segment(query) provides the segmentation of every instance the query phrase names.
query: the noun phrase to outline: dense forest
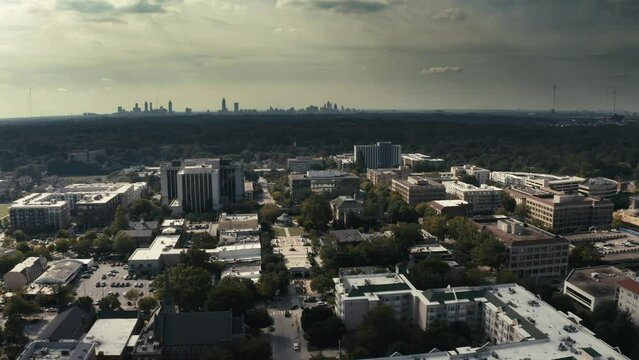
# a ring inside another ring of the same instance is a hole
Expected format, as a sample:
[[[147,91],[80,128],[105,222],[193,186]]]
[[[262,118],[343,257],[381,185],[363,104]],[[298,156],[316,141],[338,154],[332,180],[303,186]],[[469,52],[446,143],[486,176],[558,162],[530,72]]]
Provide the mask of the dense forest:
[[[634,178],[639,177],[639,127],[636,123],[623,126],[556,126],[556,120],[548,119],[490,115],[434,114],[386,114],[301,115],[209,115],[142,117],[108,117],[13,121],[0,123],[0,171],[10,171],[26,165],[39,165],[55,175],[87,175],[92,173],[107,172],[129,165],[152,165],[168,159],[222,155],[233,155],[245,160],[262,159],[284,160],[288,156],[310,154],[334,154],[351,151],[354,144],[388,141],[401,144],[404,152],[421,152],[446,159],[449,164],[473,163],[495,170],[535,171],[577,175]],[[67,163],[68,152],[105,148],[106,152],[99,166]]]

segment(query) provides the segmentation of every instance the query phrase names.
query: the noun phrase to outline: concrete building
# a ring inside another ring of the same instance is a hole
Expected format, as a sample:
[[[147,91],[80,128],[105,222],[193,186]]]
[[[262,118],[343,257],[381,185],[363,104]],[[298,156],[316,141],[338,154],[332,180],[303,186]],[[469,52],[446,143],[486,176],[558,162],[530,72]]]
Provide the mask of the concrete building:
[[[145,195],[147,191],[147,184],[144,182],[137,182],[135,183],[79,183],[71,184],[57,191],[56,196],[61,200],[65,200],[69,203],[72,213],[76,210],[82,201],[91,202],[99,198],[114,198],[118,205],[122,205],[125,209],[134,201]]]
[[[409,173],[409,168],[398,167],[400,168],[387,168],[367,169],[367,178],[374,186],[381,185],[386,187],[390,187],[393,180],[401,180],[406,179]]]
[[[502,189],[496,187],[485,185],[478,187],[458,181],[445,181],[443,184],[447,193],[461,200],[468,202],[471,214],[477,215],[484,214],[491,214],[502,205],[501,204],[503,193]]]
[[[82,225],[92,227],[104,227],[109,225],[113,222],[116,210],[120,204],[118,194],[112,193],[107,194],[101,194],[85,196],[85,197],[75,203],[76,215]]]
[[[12,227],[23,230],[27,232],[40,231],[51,231],[65,228],[69,226],[70,220],[70,208],[68,203],[63,200],[59,200],[51,193],[36,193],[24,197],[14,202],[10,207],[10,219]]]
[[[508,250],[508,269],[521,279],[530,278],[549,283],[559,279],[563,280],[567,275],[569,251],[569,243],[566,239],[505,216],[489,216],[472,219],[473,223],[482,231],[488,231],[504,244]]]
[[[67,285],[77,278],[77,277],[83,269],[87,267],[87,264],[91,264],[94,262],[90,259],[85,260],[79,259],[64,259],[56,261],[50,263],[48,269],[37,278],[30,287],[35,287],[36,285],[47,286]]]
[[[363,201],[355,199],[349,196],[340,196],[330,201],[330,206],[331,208],[333,225],[339,228],[340,227],[348,228],[352,225],[354,221],[365,219],[364,212],[364,205]]]
[[[613,180],[601,177],[596,178],[589,178],[579,185],[578,190],[579,194],[588,197],[598,198],[610,200],[614,200],[616,198],[618,191],[619,182]]]
[[[332,198],[343,195],[353,195],[359,193],[359,188],[360,178],[353,174],[336,171],[309,171],[305,174],[293,174],[289,175],[289,184],[291,191],[291,198],[295,201],[301,201],[313,193],[323,195]]]
[[[633,278],[637,275],[633,272],[628,270],[624,271],[612,266],[598,266],[594,267],[573,269],[564,282],[564,286],[563,293],[571,298],[577,303],[592,311],[601,303],[605,301],[615,301],[617,282],[623,280]]]
[[[177,248],[180,240],[180,235],[160,235],[154,240],[148,248],[137,248],[128,260],[128,266],[129,272],[141,274],[152,275],[158,274],[166,267],[170,265],[176,265],[178,261],[181,250],[177,251],[171,251]]]
[[[229,230],[255,229],[259,230],[259,223],[258,214],[254,213],[244,214],[231,214],[223,213],[218,217],[217,227],[218,231]]]
[[[52,359],[61,360],[92,360],[96,359],[96,343],[73,340],[50,341],[46,340],[35,340],[28,343],[20,354],[16,359],[19,360],[48,360]]]
[[[424,170],[426,169],[431,170],[435,170],[439,169],[443,167],[445,163],[443,159],[435,158],[431,157],[431,156],[419,153],[412,153],[408,154],[401,154],[402,161],[402,165],[408,167],[412,169],[420,169]]]
[[[593,229],[610,229],[614,204],[608,200],[602,200],[576,195],[559,195],[546,191],[533,189],[519,188],[508,191],[518,204],[525,205],[527,212],[527,218],[529,222],[537,224],[555,233],[564,234],[586,231]]]
[[[338,170],[344,172],[351,171],[354,167],[354,158],[353,153],[347,153],[345,154],[340,154],[332,156],[331,157],[332,160],[336,163],[337,167]]]
[[[3,279],[5,284],[5,288],[10,291],[16,291],[22,289],[40,276],[47,268],[47,260],[43,257],[29,257],[15,266],[11,270],[4,274]]]
[[[568,176],[562,176],[546,175],[530,176],[526,179],[526,186],[535,189],[547,189],[568,194],[571,193],[576,193],[580,184],[586,180],[580,177]]]
[[[455,177],[460,178],[464,175],[467,175],[475,177],[478,180],[479,184],[486,184],[490,178],[490,170],[478,167],[474,165],[462,165],[460,166],[453,166],[450,171]]]
[[[429,207],[433,209],[437,214],[448,217],[467,217],[470,212],[470,205],[467,201],[461,200],[436,200],[428,203]]]
[[[495,183],[499,184],[503,186],[513,186],[520,187],[525,186],[526,180],[530,173],[516,172],[494,171],[490,171],[490,180]]]
[[[305,157],[299,156],[299,157],[287,159],[287,167],[291,172],[295,172],[304,173],[310,170],[320,170],[324,167],[324,163],[322,158]]]
[[[446,188],[442,184],[427,178],[419,176],[411,175],[405,180],[392,180],[391,186],[391,190],[398,193],[407,204],[414,206],[422,202],[426,202],[434,200],[441,200],[446,198]]]
[[[101,318],[96,321],[84,338],[84,342],[91,342],[95,343],[95,351],[97,355],[97,359],[103,360],[114,359],[126,359],[131,348],[138,336],[134,334],[140,331],[142,324],[138,318],[137,313],[123,312],[120,315],[126,314],[126,317]]]
[[[639,325],[639,282],[633,279],[625,279],[617,282],[617,309],[627,313],[635,324]]]
[[[354,145],[354,158],[355,164],[362,156],[366,167],[367,168],[389,168],[398,166],[402,163],[401,154],[401,145],[395,145],[389,142],[377,142],[376,144],[368,145]]]

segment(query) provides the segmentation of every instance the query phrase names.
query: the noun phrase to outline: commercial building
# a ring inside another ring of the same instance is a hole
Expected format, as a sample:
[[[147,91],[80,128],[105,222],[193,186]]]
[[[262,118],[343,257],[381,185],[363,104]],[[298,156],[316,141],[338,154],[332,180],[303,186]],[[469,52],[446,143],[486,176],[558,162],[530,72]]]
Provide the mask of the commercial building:
[[[331,157],[332,160],[336,163],[337,167],[338,170],[343,172],[352,170],[354,167],[354,158],[353,153],[347,153],[345,154],[340,154],[332,156]]]
[[[483,185],[479,187],[458,181],[445,181],[443,184],[447,193],[461,200],[466,201],[469,205],[470,213],[475,215],[486,214],[491,214],[502,205],[501,204],[503,193],[502,189],[493,186]]]
[[[436,200],[428,203],[429,207],[433,209],[437,214],[448,217],[465,217],[469,215],[470,211],[470,205],[467,201],[461,200]]]
[[[584,196],[604,199],[613,200],[617,197],[619,183],[613,180],[601,177],[596,178],[589,178],[579,185],[578,190],[579,194]]]
[[[450,171],[455,177],[460,178],[464,175],[472,176],[476,178],[480,184],[485,184],[489,181],[490,177],[490,170],[485,169],[474,165],[462,165],[460,166],[453,166]]]
[[[526,180],[525,186],[536,189],[547,189],[568,194],[571,193],[576,193],[580,184],[586,180],[580,177],[568,176],[563,176],[546,175],[529,176]]]
[[[528,221],[539,225],[555,233],[564,234],[586,231],[593,229],[608,229],[611,225],[614,206],[610,200],[602,200],[576,195],[558,195],[551,192],[533,189],[519,188],[509,190],[509,194],[515,199],[517,203],[526,207]]]
[[[96,359],[96,344],[93,342],[88,342],[72,340],[51,341],[45,340],[35,340],[28,343],[20,354],[16,359],[19,360],[48,360],[52,359],[61,360],[92,360]]]
[[[180,240],[180,235],[160,235],[154,240],[148,248],[137,248],[128,259],[128,268],[130,272],[141,274],[152,275],[158,274],[166,267],[172,265],[176,265],[179,260],[179,254],[184,249],[178,249],[178,251],[171,251],[177,248]]]
[[[37,285],[46,286],[67,285],[73,281],[83,269],[93,262],[91,259],[86,260],[76,259],[65,259],[51,262],[49,268],[36,279],[30,287],[34,287]]]
[[[322,158],[303,157],[299,156],[301,157],[291,158],[287,159],[287,168],[292,172],[298,172],[302,173],[306,172],[310,170],[319,170],[324,167],[324,163]]]
[[[434,170],[442,168],[444,164],[444,159],[435,158],[431,157],[431,156],[419,153],[411,153],[409,154],[401,154],[402,161],[402,165],[409,167],[412,169],[419,169],[426,170],[424,169]]]
[[[47,259],[41,256],[39,257],[29,257],[20,263],[16,265],[4,275],[3,279],[7,290],[14,291],[20,290],[38,278],[47,268]]]
[[[91,342],[95,343],[95,350],[98,359],[104,360],[113,359],[122,359],[126,358],[133,344],[130,343],[137,338],[136,334],[140,331],[142,324],[137,316],[137,312],[120,312],[119,317],[107,318],[101,318],[96,321],[84,338],[84,342]]]
[[[409,173],[409,168],[398,167],[400,168],[387,168],[367,169],[367,178],[374,186],[381,185],[386,187],[390,187],[393,180],[406,179]]]
[[[79,183],[71,184],[57,191],[56,196],[61,200],[65,200],[69,203],[72,213],[77,210],[81,203],[84,201],[89,203],[102,198],[114,198],[117,205],[121,205],[126,208],[134,201],[145,195],[147,191],[147,184],[144,182],[137,182],[135,183]],[[106,202],[104,199],[102,202]]]
[[[355,199],[349,196],[340,196],[330,201],[330,206],[331,208],[333,225],[337,227],[342,227],[349,228],[355,221],[364,219],[364,205],[363,201]]]
[[[391,190],[398,193],[407,204],[414,206],[422,202],[426,202],[434,200],[446,199],[446,188],[442,184],[428,178],[412,175],[405,180],[392,180]]]
[[[222,205],[243,199],[244,193],[244,169],[242,164],[222,159],[190,159],[186,160],[177,160],[160,165],[162,203],[171,207],[175,213],[200,213],[218,210]]]
[[[333,230],[329,232],[328,238],[335,242],[335,244],[340,245],[355,245],[367,241],[367,239],[363,237],[359,230],[355,229],[347,229],[345,230]]]
[[[258,214],[254,213],[244,214],[231,214],[223,213],[218,217],[217,227],[218,231],[229,230],[255,229],[259,230],[259,223]]]
[[[627,313],[635,324],[639,325],[639,282],[633,279],[625,279],[617,282],[617,309]]]
[[[68,202],[56,198],[54,194],[50,193],[36,193],[24,197],[14,202],[10,207],[10,219],[12,227],[29,232],[36,231],[47,231],[56,230],[68,227],[70,220],[70,208]]]
[[[353,174],[336,171],[309,171],[305,174],[293,174],[289,175],[289,184],[291,191],[291,198],[295,201],[301,201],[313,193],[323,195],[332,198],[343,195],[353,195],[359,193],[359,188],[360,178]]]
[[[377,142],[376,144],[368,145],[354,145],[354,159],[356,164],[361,157],[366,167],[367,168],[389,168],[398,166],[402,163],[401,154],[401,145],[395,145],[389,142]]]
[[[615,301],[615,297],[617,288],[617,282],[623,280],[635,277],[635,273],[628,270],[624,271],[612,266],[595,266],[597,267],[580,268],[572,270],[564,282],[564,286],[563,293],[571,298],[577,303],[592,311],[601,303],[607,301]]]
[[[504,244],[508,250],[507,268],[521,279],[528,278],[549,282],[553,280],[564,279],[567,275],[569,251],[569,242],[564,238],[504,216],[475,217],[472,221],[481,231],[488,231]]]
[[[495,183],[499,184],[503,186],[513,186],[520,187],[525,186],[525,183],[530,173],[516,172],[494,171],[490,171],[490,180]]]

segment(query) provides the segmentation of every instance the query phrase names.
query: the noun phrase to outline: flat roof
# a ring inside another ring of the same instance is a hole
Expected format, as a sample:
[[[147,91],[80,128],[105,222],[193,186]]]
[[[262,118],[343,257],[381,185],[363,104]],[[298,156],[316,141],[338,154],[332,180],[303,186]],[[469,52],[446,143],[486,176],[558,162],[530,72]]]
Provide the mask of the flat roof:
[[[568,276],[565,281],[570,284],[589,294],[594,297],[607,297],[614,296],[616,291],[617,282],[635,276],[631,271],[624,271],[612,266],[597,266],[595,267],[582,268],[574,269]]]
[[[113,319],[98,319],[91,328],[83,340],[88,341],[94,341],[96,344],[96,355],[101,353],[105,356],[121,356],[128,343],[131,336],[138,321],[138,318],[115,318]]]
[[[519,233],[508,233],[499,228],[499,221],[512,221],[512,219],[499,219],[497,218],[484,220],[484,218],[479,219],[473,219],[472,222],[480,229],[485,230],[491,233],[501,241],[508,245],[529,245],[547,243],[569,243],[566,239],[554,236],[553,234],[542,231],[542,230],[527,224],[524,227],[522,223],[517,222],[517,225],[521,226]]]
[[[38,263],[40,259],[40,257],[29,257],[22,261],[22,262],[15,265],[14,268],[9,271],[10,272],[20,272],[23,270],[31,267]]]
[[[180,235],[160,235],[155,238],[151,245],[147,248],[139,248],[135,250],[133,254],[129,257],[128,261],[160,260],[159,259],[163,252],[173,249],[177,244],[180,238]]]
[[[27,208],[36,208],[49,207],[53,208],[62,207],[67,205],[67,201],[61,200],[55,198],[55,194],[51,193],[35,193],[26,196],[15,201],[11,204],[10,208],[14,209]]]
[[[85,263],[82,261],[75,259],[66,259],[51,263],[50,267],[33,282],[37,284],[44,284],[48,285],[53,284],[67,284]]]
[[[329,235],[335,237],[336,241],[340,243],[350,243],[363,242],[367,240],[362,236],[359,230],[353,229],[348,229],[346,230],[334,230],[329,232]]]

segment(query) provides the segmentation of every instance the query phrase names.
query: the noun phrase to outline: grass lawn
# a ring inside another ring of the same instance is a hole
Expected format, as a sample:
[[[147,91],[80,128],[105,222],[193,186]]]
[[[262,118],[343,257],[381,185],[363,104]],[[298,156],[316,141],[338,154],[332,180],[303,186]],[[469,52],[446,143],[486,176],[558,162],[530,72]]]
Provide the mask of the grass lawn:
[[[2,219],[7,216],[9,215],[9,210],[10,204],[0,204],[0,219]]]
[[[288,228],[290,236],[299,236],[303,235],[304,231],[305,230],[301,227],[291,227],[293,228]]]
[[[286,236],[286,233],[284,229],[283,228],[275,227],[273,229],[277,237],[278,236],[282,237]]]

